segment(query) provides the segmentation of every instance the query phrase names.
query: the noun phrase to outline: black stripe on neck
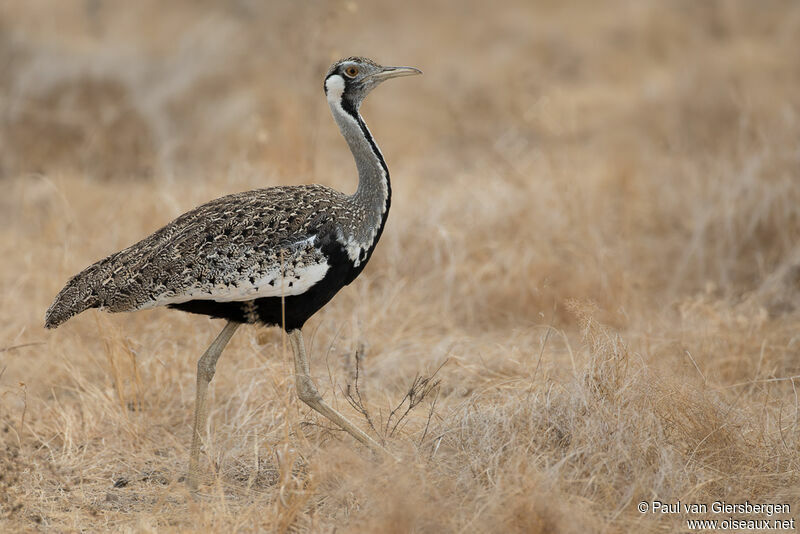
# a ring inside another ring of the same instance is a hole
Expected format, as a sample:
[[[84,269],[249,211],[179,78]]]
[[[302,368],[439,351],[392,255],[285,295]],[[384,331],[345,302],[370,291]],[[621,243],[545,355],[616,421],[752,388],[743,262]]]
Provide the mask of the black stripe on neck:
[[[389,184],[389,176],[388,167],[382,155],[358,111],[352,102],[347,99],[343,98],[341,100],[341,108],[356,121],[362,133],[368,141],[373,153],[377,158],[386,175],[387,187]],[[389,193],[391,192],[391,188],[389,185]]]
[[[383,169],[384,173],[387,190],[386,203],[381,219],[380,223],[371,247],[367,252],[366,258],[361,262],[359,267],[355,269],[352,275],[351,281],[361,272],[370,258],[383,232],[388,216],[391,204],[392,189],[388,167],[381,153],[373,139],[366,125],[355,106],[347,99],[341,98],[341,108],[356,121]]]

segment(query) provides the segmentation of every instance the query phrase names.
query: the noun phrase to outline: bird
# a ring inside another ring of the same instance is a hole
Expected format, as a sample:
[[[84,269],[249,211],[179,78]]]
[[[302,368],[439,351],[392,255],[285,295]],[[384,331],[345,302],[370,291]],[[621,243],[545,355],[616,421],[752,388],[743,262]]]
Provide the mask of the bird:
[[[164,307],[226,320],[225,326],[198,360],[194,419],[187,485],[196,492],[200,474],[201,429],[205,428],[208,416],[207,391],[221,353],[241,324],[256,324],[281,327],[287,334],[293,351],[296,391],[300,400],[372,450],[387,452],[376,441],[324,401],[312,379],[302,333],[303,325],[341,289],[351,283],[367,265],[383,232],[391,204],[391,183],[386,162],[359,110],[369,92],[387,79],[422,74],[420,69],[403,66],[383,66],[367,58],[354,56],[332,63],[324,79],[324,91],[332,115],[354,158],[358,179],[357,189],[351,196],[322,185],[277,186],[226,195],[192,209],[140,241],[93,264],[68,280],[45,314],[45,328],[55,328],[77,314],[94,307],[115,313]]]

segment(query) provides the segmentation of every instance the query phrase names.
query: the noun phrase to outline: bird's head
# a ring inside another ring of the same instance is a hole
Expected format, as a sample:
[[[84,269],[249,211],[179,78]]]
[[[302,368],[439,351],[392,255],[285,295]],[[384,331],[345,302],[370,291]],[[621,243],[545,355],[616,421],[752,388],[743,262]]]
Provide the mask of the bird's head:
[[[369,59],[361,57],[352,57],[335,62],[330,68],[326,76],[324,86],[326,95],[331,105],[339,104],[346,111],[353,114],[357,112],[361,103],[370,91],[382,82],[391,78],[420,74],[422,73],[419,69],[412,67],[388,67],[380,65]]]

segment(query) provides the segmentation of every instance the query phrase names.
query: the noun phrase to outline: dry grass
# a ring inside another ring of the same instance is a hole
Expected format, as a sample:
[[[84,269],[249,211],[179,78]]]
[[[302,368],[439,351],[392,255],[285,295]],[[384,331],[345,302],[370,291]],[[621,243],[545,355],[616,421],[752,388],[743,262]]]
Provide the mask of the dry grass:
[[[0,531],[54,531],[563,532],[666,532],[686,528],[685,515],[661,516],[636,512],[641,500],[786,502],[800,507],[800,404],[800,164],[800,10],[794,1],[618,2],[599,10],[593,2],[510,2],[501,10],[480,2],[268,5],[257,2],[134,2],[123,11],[101,2],[41,0],[0,6],[0,277]],[[307,325],[314,373],[326,398],[368,428],[362,407],[402,463],[376,463],[359,447],[296,401],[286,340],[275,330],[242,328],[222,358],[212,388],[203,501],[192,501],[181,483],[188,456],[196,359],[222,325],[166,309],[115,316],[88,311],[53,333],[42,330],[43,312],[66,279],[85,265],[144,236],[188,208],[228,192],[283,183],[321,182],[348,192],[355,187],[352,162],[325,108],[320,77],[332,57],[354,53],[421,67],[426,76],[386,84],[363,107],[393,171],[393,211],[384,237],[368,269]],[[441,383],[395,427],[386,421],[416,377],[432,374]],[[358,359],[360,405],[347,402]]]

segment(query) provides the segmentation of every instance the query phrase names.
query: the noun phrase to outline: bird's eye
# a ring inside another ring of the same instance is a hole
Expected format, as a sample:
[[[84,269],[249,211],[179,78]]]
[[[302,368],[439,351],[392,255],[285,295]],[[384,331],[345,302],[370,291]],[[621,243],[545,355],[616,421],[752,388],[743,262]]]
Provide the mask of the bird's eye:
[[[356,66],[350,66],[345,69],[345,74],[349,77],[353,78],[354,77],[358,74],[359,70]]]

